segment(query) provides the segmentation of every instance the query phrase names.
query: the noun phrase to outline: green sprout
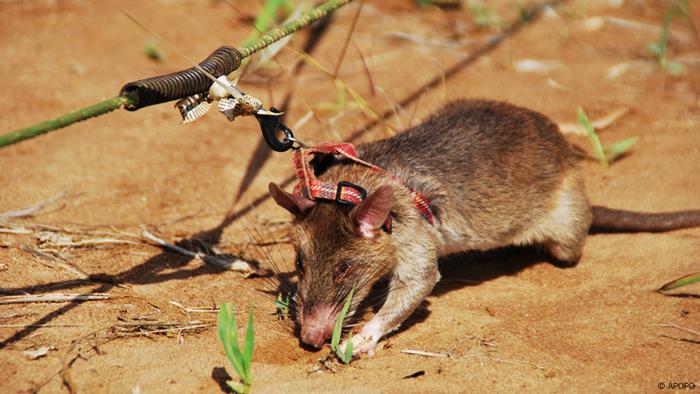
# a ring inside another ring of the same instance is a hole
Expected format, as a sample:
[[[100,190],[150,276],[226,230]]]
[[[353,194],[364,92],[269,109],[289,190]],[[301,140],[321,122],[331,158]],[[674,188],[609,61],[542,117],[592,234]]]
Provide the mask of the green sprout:
[[[225,304],[221,306],[218,319],[218,335],[223,345],[227,357],[233,366],[235,371],[239,377],[240,382],[228,381],[226,382],[231,389],[238,393],[244,394],[249,392],[252,379],[250,370],[254,346],[253,317],[253,308],[251,305],[245,336],[243,340],[243,349],[239,349],[237,327],[235,314],[231,309],[230,304]]]
[[[156,44],[156,40],[152,37],[145,42],[143,51],[146,56],[153,60],[159,62],[163,62],[164,58],[162,51],[158,48]]]
[[[518,13],[520,21],[526,23],[532,20],[533,14],[532,10],[525,6],[525,5],[521,0],[517,0],[515,5],[518,11]]]
[[[684,67],[682,63],[671,61],[667,59],[667,53],[670,25],[674,17],[678,16],[685,17],[689,17],[689,10],[687,0],[675,0],[667,10],[664,16],[660,36],[657,42],[648,43],[647,47],[651,53],[655,55],[662,69],[673,75],[678,75],[684,71]]]
[[[670,282],[662,286],[658,291],[667,291],[682,287],[693,283],[700,282],[700,272],[688,275]]]
[[[606,167],[624,154],[638,141],[638,137],[635,136],[618,141],[608,146],[604,147],[593,126],[583,109],[584,108],[579,107],[578,112],[578,121],[586,130],[594,150],[595,158]]]
[[[276,315],[282,319],[286,319],[289,315],[289,308],[291,300],[289,294],[285,294],[284,296],[280,293],[274,303],[276,307]]]
[[[342,328],[344,320],[349,310],[354,292],[354,286],[348,295],[335,323],[331,340],[331,349],[337,356],[337,357],[348,366],[352,358],[353,348],[352,340],[350,339],[346,342],[346,346],[344,350],[339,345],[342,332]]]
[[[488,8],[484,5],[475,3],[469,5],[469,9],[472,15],[474,23],[478,29],[484,29],[489,28],[494,29],[500,27],[501,21],[499,15]]]

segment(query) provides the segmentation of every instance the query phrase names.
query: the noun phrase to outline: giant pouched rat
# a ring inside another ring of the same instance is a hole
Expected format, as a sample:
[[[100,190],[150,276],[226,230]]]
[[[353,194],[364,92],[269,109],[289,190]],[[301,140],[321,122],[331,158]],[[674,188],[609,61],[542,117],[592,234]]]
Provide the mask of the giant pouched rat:
[[[303,195],[288,193],[270,183],[270,192],[277,203],[294,214],[293,237],[297,255],[296,267],[299,278],[297,297],[302,342],[319,348],[329,336],[348,292],[354,287],[354,300],[363,300],[374,283],[383,278],[389,279],[389,288],[383,306],[352,340],[355,352],[372,353],[379,339],[402,323],[421,303],[439,280],[437,257],[457,252],[490,249],[510,245],[542,245],[560,264],[572,266],[578,263],[589,228],[593,226],[620,231],[662,231],[700,225],[700,210],[657,214],[638,213],[591,206],[588,201],[575,150],[561,135],[556,124],[537,112],[502,102],[482,100],[460,100],[450,104],[421,124],[391,138],[358,146],[357,157],[386,170],[378,171],[343,157],[335,157],[316,166],[317,178],[334,184],[343,181],[362,186],[369,194],[356,206],[318,201]],[[433,223],[427,222],[416,208],[410,187],[428,199],[432,205]],[[391,220],[391,232],[383,228],[389,216]]]

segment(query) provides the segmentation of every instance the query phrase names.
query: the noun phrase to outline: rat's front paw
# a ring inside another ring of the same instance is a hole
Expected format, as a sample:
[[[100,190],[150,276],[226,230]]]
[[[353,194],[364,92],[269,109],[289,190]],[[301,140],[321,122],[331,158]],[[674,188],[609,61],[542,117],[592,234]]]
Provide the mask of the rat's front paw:
[[[343,342],[340,347],[341,352],[345,352],[348,342],[352,342],[352,350],[353,356],[358,356],[365,354],[371,357],[375,354],[375,349],[380,338],[382,338],[385,333],[384,326],[381,320],[373,319],[363,327],[359,334],[353,335],[350,339]]]
[[[379,339],[379,336],[372,335],[364,336],[360,333],[353,336],[350,340],[352,341],[353,349],[353,355],[358,356],[362,354],[366,354],[371,357],[375,355],[375,349]]]

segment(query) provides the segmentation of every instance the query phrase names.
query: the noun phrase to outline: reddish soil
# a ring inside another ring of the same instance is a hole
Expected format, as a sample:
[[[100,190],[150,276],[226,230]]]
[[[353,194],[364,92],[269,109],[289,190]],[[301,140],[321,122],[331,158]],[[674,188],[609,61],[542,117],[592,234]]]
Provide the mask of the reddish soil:
[[[255,154],[260,132],[254,119],[240,119],[231,124],[215,112],[186,127],[170,104],[133,112],[119,111],[0,150],[0,213],[20,209],[64,191],[68,194],[35,217],[9,220],[28,229],[24,234],[0,233],[0,287],[3,293],[109,293],[111,299],[76,303],[35,303],[0,305],[0,392],[220,392],[225,369],[233,373],[216,336],[214,313],[185,312],[169,302],[202,309],[232,301],[243,318],[248,305],[255,305],[256,331],[253,389],[258,392],[371,392],[592,391],[655,392],[659,383],[686,382],[700,385],[699,336],[664,324],[699,330],[700,322],[697,285],[666,296],[653,291],[665,282],[699,270],[700,228],[657,234],[601,234],[589,236],[581,263],[573,269],[558,269],[527,249],[455,256],[442,262],[443,281],[400,332],[383,341],[384,349],[335,372],[314,370],[328,349],[313,353],[300,347],[292,332],[276,320],[268,279],[242,277],[145,243],[60,247],[46,235],[68,236],[73,241],[106,237],[126,239],[144,226],[168,241],[190,240],[185,246],[215,245],[222,251],[259,259],[264,268],[271,258],[291,271],[292,249],[285,243],[272,246],[245,245],[253,238],[283,240],[285,212],[265,198],[268,181],[281,182],[293,173],[289,154]],[[575,122],[579,105],[595,120],[621,107],[631,111],[599,134],[605,144],[639,135],[630,153],[607,169],[592,160],[583,164],[592,202],[643,211],[700,208],[700,107],[699,38],[688,19],[674,19],[668,56],[685,61],[685,72],[677,77],[662,71],[645,46],[659,37],[657,31],[619,26],[619,19],[605,19],[596,29],[594,17],[613,17],[660,27],[667,1],[626,0],[617,8],[608,1],[573,2],[532,22],[474,61],[452,69],[498,31],[476,31],[468,11],[419,8],[407,0],[365,3],[353,39],[365,57],[377,91],[373,96],[356,47],[350,45],[339,76],[381,113],[399,102],[402,107],[385,122],[398,130],[418,122],[451,98],[478,97],[505,100],[542,112],[561,124]],[[157,64],[142,53],[148,36],[109,2],[36,0],[0,3],[0,81],[4,94],[0,131],[7,132],[113,96],[125,82],[190,66],[164,44],[165,61]],[[224,1],[122,1],[118,3],[193,59],[201,59],[219,45],[241,43],[251,29],[248,19],[260,8],[255,1],[235,2],[238,13]],[[266,76],[254,76],[241,86],[268,105],[279,105],[288,93],[294,93],[287,119],[291,126],[311,108],[336,100],[335,85],[314,67],[304,67],[294,85],[288,73],[297,57],[292,51],[283,51],[277,68],[264,73],[279,76],[268,85]],[[358,110],[331,122],[333,111],[324,111],[295,132],[304,140],[350,139],[369,122]],[[341,9],[313,56],[328,69],[334,69],[357,4]],[[202,321],[199,329],[140,335],[114,326],[150,322],[184,323]],[[388,39],[389,32],[407,32],[427,40],[449,40],[456,36],[475,40],[453,48]],[[536,73],[517,72],[515,64],[523,58],[551,62],[552,69]],[[497,8],[504,23],[518,17],[512,1],[500,1]],[[445,72],[445,79],[416,100],[405,102],[405,98]],[[361,133],[353,142],[383,138],[386,128],[377,126]],[[450,353],[451,359],[402,354],[403,349]],[[46,346],[54,347],[46,356],[31,361],[23,352]],[[610,66],[629,62],[628,71],[610,80],[607,75]],[[571,141],[589,150],[587,138],[570,136]],[[249,186],[242,181],[251,168],[258,170]],[[306,31],[290,44],[300,49]]]

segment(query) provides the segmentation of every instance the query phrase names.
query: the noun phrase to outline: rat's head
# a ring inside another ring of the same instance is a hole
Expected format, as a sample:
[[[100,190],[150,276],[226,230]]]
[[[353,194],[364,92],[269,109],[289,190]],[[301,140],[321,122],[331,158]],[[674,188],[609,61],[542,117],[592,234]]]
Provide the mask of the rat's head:
[[[277,203],[296,216],[292,234],[296,252],[296,269],[299,280],[297,292],[298,317],[301,328],[301,342],[318,348],[330,337],[337,317],[350,290],[355,288],[353,305],[366,298],[373,284],[392,269],[396,255],[396,249],[389,234],[381,229],[390,214],[394,201],[394,195],[391,186],[381,186],[367,196],[362,202],[355,206],[344,206],[334,203],[317,202],[304,197],[287,193],[274,184],[270,184],[270,192]]]

